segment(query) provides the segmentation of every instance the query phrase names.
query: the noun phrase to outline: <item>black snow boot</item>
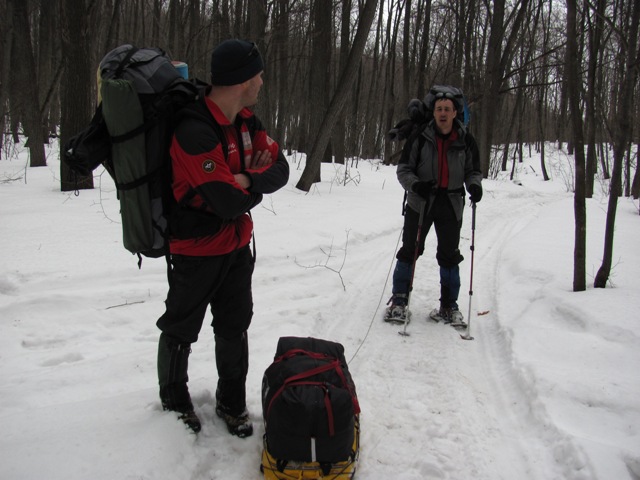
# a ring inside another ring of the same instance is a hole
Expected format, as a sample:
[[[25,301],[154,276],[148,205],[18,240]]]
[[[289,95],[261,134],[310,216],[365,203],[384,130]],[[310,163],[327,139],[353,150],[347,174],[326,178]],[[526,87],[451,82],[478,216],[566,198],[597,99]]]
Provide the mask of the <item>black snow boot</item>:
[[[160,399],[164,410],[174,411],[180,414],[178,418],[184,422],[187,427],[197,434],[201,429],[201,423],[194,410],[187,386],[188,378],[187,372],[188,368],[188,358],[191,351],[190,344],[183,344],[162,333],[159,341],[157,365],[158,371]]]
[[[223,419],[230,434],[243,438],[253,435],[253,427],[246,406],[246,378],[248,370],[248,344],[247,333],[245,332],[237,337],[227,338],[215,335],[216,360],[219,378],[216,393],[216,414]]]

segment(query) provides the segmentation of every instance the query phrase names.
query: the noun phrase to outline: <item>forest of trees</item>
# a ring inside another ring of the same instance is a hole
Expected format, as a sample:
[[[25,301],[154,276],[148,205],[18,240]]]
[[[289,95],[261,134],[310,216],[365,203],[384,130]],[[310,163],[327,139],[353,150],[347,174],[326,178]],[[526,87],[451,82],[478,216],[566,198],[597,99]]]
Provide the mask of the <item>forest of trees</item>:
[[[256,41],[265,59],[265,82],[256,111],[274,138],[287,149],[308,153],[308,161],[297,188],[307,191],[320,176],[319,161],[344,162],[351,158],[381,158],[386,164],[395,163],[400,146],[387,140],[386,133],[404,116],[410,98],[423,98],[432,84],[451,84],[463,88],[471,111],[470,129],[478,141],[484,177],[493,178],[500,171],[508,171],[524,154],[525,146],[540,151],[545,179],[544,142],[554,142],[575,156],[576,246],[578,262],[584,230],[584,199],[592,196],[596,175],[610,180],[612,225],[615,218],[615,202],[620,195],[639,197],[640,183],[633,146],[640,142],[638,122],[633,121],[640,116],[639,73],[640,67],[639,36],[640,2],[636,0],[490,0],[121,0],[0,0],[0,156],[3,142],[18,142],[21,134],[29,138],[30,166],[45,166],[44,145],[52,135],[60,137],[61,144],[88,124],[96,104],[96,70],[100,60],[108,51],[123,43],[164,48],[172,59],[188,62],[190,76],[207,81],[210,53],[217,42],[233,36]],[[61,165],[61,190],[92,187],[91,177],[78,182]],[[573,289],[581,290],[584,273],[577,271]]]

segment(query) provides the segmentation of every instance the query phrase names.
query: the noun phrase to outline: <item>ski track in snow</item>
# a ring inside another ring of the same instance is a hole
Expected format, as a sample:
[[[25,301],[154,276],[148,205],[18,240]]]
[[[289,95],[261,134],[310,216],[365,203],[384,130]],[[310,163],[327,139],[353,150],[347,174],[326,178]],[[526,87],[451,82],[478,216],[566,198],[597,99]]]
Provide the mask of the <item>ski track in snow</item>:
[[[567,472],[541,471],[540,467],[555,463],[553,459],[534,463],[521,461],[532,458],[531,451],[539,452],[533,458],[547,455],[545,447],[531,432],[541,433],[540,420],[526,413],[533,408],[528,392],[520,390],[515,398],[512,385],[520,383],[510,355],[508,345],[495,345],[494,336],[483,330],[477,341],[463,341],[452,327],[433,323],[427,319],[428,312],[438,304],[439,284],[434,256],[435,244],[433,232],[429,234],[425,253],[418,262],[411,304],[412,320],[407,329],[409,337],[397,335],[403,327],[381,323],[380,319],[391,288],[391,273],[395,260],[388,264],[388,246],[399,233],[396,229],[381,244],[379,262],[355,259],[361,276],[354,284],[367,285],[367,279],[388,274],[387,291],[379,299],[376,292],[361,291],[352,296],[352,301],[340,307],[353,312],[372,312],[380,299],[382,304],[372,318],[348,318],[334,324],[343,336],[350,331],[364,332],[370,319],[373,323],[350,366],[357,380],[359,371],[374,372],[381,382],[358,387],[363,399],[363,434],[362,473],[365,478],[391,478],[398,471],[397,458],[414,459],[402,465],[402,478],[563,478]],[[476,269],[483,263],[498,265],[501,247],[511,239],[510,231],[516,232],[527,224],[534,214],[523,204],[521,208],[511,207],[505,222],[505,212],[495,212],[503,217],[499,227],[491,228],[492,220],[479,206],[478,222],[483,221],[483,226],[476,236]],[[468,281],[471,210],[466,209],[467,236],[460,244],[467,260],[461,265],[462,291],[468,291]],[[472,313],[472,336],[477,330],[477,322],[483,322],[482,330],[498,322],[475,316],[476,307]],[[495,305],[494,286],[483,286],[475,295],[488,290],[486,304]],[[467,316],[468,295],[461,294],[460,308]],[[382,438],[371,438],[366,432],[382,430],[389,433]],[[500,462],[494,464],[492,454],[495,450],[503,453]],[[427,406],[429,417],[424,419],[424,408],[414,409],[416,403]],[[570,454],[572,446],[559,442]],[[499,388],[502,381],[509,385],[509,389]],[[504,464],[512,466],[512,471],[504,471]],[[479,240],[488,248],[479,250]],[[355,325],[349,330],[344,328],[349,324]],[[371,422],[374,428],[366,429]]]
[[[494,277],[499,273],[500,253],[509,240],[536,216],[526,199],[519,203],[511,199],[509,211],[484,211],[479,204],[476,232],[476,287],[472,317],[472,334],[479,336],[476,341],[462,341],[455,329],[428,321],[428,312],[437,305],[439,295],[434,234],[430,231],[425,253],[418,263],[411,308],[413,316],[407,330],[409,337],[398,335],[403,326],[386,324],[381,320],[391,289],[391,279],[401,226],[390,228],[373,237],[351,232],[347,243],[348,253],[340,274],[346,286],[343,291],[339,274],[324,267],[324,258],[301,265],[299,278],[289,279],[295,286],[299,282],[333,282],[335,286],[333,299],[289,296],[286,303],[292,306],[292,321],[286,327],[307,329],[307,334],[342,342],[358,389],[362,410],[362,444],[360,474],[364,478],[392,478],[398,471],[398,458],[403,458],[401,479],[442,478],[591,478],[579,472],[585,465],[580,453],[559,431],[549,431],[543,408],[527,389],[528,376],[514,364],[508,342],[500,342],[495,331],[501,329],[494,291],[497,285],[482,285],[482,264],[495,267]],[[461,265],[462,286],[460,308],[467,315],[471,209],[466,209],[461,251],[467,259]],[[339,269],[343,246],[334,240],[323,247],[319,258],[331,249],[333,268]],[[372,374],[380,380],[373,384],[357,384],[358,376],[369,378]],[[554,444],[558,458],[548,458],[547,442]],[[548,469],[557,460],[568,466],[564,471]],[[501,450],[503,457],[496,463],[491,454]],[[488,316],[476,317],[475,311],[490,310]],[[307,275],[307,268],[321,268],[312,276]],[[500,215],[501,222],[493,222],[491,215]],[[386,431],[382,438],[368,433]],[[303,253],[313,258],[314,247]],[[424,419],[424,405],[431,415]],[[540,198],[541,205],[554,199]],[[512,471],[504,471],[504,464],[511,465]],[[295,309],[298,300],[305,308]],[[358,248],[366,242],[367,249]]]
[[[531,385],[536,381],[513,357],[511,346],[511,332],[503,326],[497,292],[501,287],[500,272],[505,266],[502,256],[504,249],[517,234],[536,218],[541,207],[547,203],[557,201],[557,196],[540,196],[537,209],[531,210],[531,196],[508,195],[506,199],[493,199],[490,214],[500,215],[500,222],[495,218],[478,216],[476,228],[476,252],[478,287],[474,291],[476,311],[488,311],[487,316],[477,317],[476,321],[484,324],[479,336],[480,355],[472,364],[482,368],[484,380],[481,384],[490,387],[491,402],[496,428],[504,442],[503,448],[488,450],[509,452],[514,460],[513,465],[526,464],[526,471],[516,472],[512,475],[504,476],[504,472],[495,472],[499,478],[580,479],[597,478],[587,465],[583,454],[570,438],[554,427]],[[482,286],[483,279],[493,279],[494,285]],[[482,274],[485,268],[493,269],[490,274]],[[495,207],[498,205],[508,205],[507,209]]]

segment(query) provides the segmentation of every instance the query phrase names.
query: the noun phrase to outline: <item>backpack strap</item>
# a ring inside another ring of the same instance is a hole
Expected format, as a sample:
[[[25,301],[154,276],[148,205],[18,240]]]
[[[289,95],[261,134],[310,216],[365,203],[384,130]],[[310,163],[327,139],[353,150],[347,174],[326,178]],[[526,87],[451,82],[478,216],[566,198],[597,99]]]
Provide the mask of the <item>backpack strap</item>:
[[[283,390],[291,384],[301,381],[318,374],[333,370],[339,369],[339,360],[334,360],[326,364],[320,366],[288,377],[272,397],[266,412],[267,416],[268,416],[275,400],[279,397]]]
[[[305,355],[309,357],[314,359],[325,360],[336,360],[336,358],[327,354],[305,350],[300,348],[291,349],[286,352],[275,359],[273,363],[278,363],[284,360],[288,359],[297,355]]]
[[[145,132],[153,127],[157,123],[157,119],[153,119],[146,121],[142,124],[134,129],[121,135],[111,137],[112,143],[119,143],[124,142],[133,138]]]
[[[355,414],[360,414],[360,406],[356,395],[351,387],[343,370],[339,359],[333,356],[327,354],[300,349],[291,349],[275,359],[273,363],[277,363],[289,359],[298,355],[304,355],[313,359],[327,361],[328,363],[315,368],[292,376],[286,379],[283,384],[271,400],[268,411],[270,409],[274,398],[279,395],[286,386],[293,382],[331,370],[335,370],[342,383],[342,387],[348,390],[351,396]]]
[[[132,46],[132,47],[127,53],[123,59],[119,64],[116,70],[115,74],[115,78],[121,78],[121,76],[124,70],[135,53],[140,50],[138,47]]]

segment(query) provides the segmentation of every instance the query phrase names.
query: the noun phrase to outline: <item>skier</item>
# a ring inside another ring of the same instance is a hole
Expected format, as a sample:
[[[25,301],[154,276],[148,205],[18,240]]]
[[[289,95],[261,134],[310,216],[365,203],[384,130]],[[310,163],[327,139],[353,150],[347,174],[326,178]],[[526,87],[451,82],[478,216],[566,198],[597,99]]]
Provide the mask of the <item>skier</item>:
[[[433,119],[407,139],[397,169],[397,176],[400,183],[408,193],[402,237],[402,245],[396,256],[397,260],[393,275],[392,297],[384,320],[405,323],[407,319],[407,304],[415,259],[423,253],[425,239],[432,225],[436,228],[437,243],[436,259],[440,268],[440,306],[430,314],[433,319],[447,323],[462,324],[464,320],[457,303],[460,287],[459,263],[464,259],[459,250],[460,234],[464,204],[465,185],[472,201],[478,203],[482,199],[481,173],[478,148],[474,138],[456,118],[462,108],[452,93],[440,91],[436,93],[433,103]],[[418,240],[419,213],[424,202],[424,216]]]

